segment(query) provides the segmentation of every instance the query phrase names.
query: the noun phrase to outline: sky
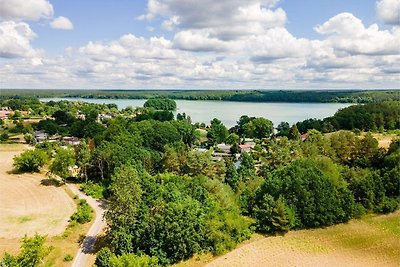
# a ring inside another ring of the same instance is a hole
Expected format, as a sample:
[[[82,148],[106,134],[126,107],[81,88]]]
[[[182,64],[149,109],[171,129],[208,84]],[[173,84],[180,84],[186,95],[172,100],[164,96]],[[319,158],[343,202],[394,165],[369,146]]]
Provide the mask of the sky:
[[[400,89],[400,0],[348,0],[344,1],[310,0],[117,0],[0,0],[0,89],[13,88],[44,89],[302,89]]]

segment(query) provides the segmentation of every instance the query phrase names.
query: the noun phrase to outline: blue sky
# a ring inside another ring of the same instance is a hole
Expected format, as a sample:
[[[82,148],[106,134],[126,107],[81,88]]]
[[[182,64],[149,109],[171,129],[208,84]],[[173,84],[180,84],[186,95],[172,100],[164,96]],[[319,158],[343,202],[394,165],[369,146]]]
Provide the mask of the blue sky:
[[[74,0],[0,0],[0,48],[0,88],[166,88],[220,88],[231,89],[339,88],[399,88],[400,60],[400,0],[349,0],[345,1],[309,0],[298,1],[290,0],[235,0],[225,1],[203,0],[150,0],[146,1]]]

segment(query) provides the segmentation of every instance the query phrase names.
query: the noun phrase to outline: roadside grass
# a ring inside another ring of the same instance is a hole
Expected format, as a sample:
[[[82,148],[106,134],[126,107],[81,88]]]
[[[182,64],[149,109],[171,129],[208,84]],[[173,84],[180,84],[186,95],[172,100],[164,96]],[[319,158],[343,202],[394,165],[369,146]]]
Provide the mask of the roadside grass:
[[[385,232],[398,238],[400,243],[400,211],[397,211],[397,212],[390,214],[379,216],[369,216],[364,219],[365,222],[374,226]]]
[[[62,235],[48,238],[46,244],[48,246],[52,246],[53,248],[48,256],[45,257],[44,262],[44,266],[49,267],[53,267],[59,266],[64,267],[70,266],[73,259],[69,258],[75,256],[79,248],[81,242],[91,226],[93,222],[94,217],[93,215],[90,222],[84,224],[80,224],[71,220],[65,231]],[[81,200],[75,196],[65,185],[64,188],[68,195],[70,195],[78,206]],[[69,260],[64,260],[67,258]]]
[[[94,183],[91,181],[90,181],[86,183],[82,183],[80,186],[80,190],[84,192],[86,195],[91,196],[96,199],[103,199],[106,191],[106,187],[103,185],[98,183]]]

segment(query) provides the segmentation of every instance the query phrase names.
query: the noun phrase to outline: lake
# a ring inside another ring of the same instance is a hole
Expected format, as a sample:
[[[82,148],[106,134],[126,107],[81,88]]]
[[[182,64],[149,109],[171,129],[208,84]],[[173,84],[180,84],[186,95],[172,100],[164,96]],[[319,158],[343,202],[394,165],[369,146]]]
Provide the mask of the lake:
[[[193,122],[199,122],[209,124],[213,118],[219,118],[227,127],[231,127],[235,125],[240,116],[245,115],[257,117],[264,117],[272,121],[275,127],[281,122],[285,121],[291,124],[310,118],[314,118],[321,119],[333,115],[339,109],[352,105],[353,104],[333,103],[265,103],[243,102],[217,101],[204,101],[182,100],[175,100],[178,108],[177,113],[185,113],[191,117]],[[146,99],[96,99],[74,98],[42,98],[41,101],[58,101],[62,100],[75,101],[80,101],[99,104],[106,103],[104,104],[115,103],[120,110],[129,106],[136,107],[142,107]]]

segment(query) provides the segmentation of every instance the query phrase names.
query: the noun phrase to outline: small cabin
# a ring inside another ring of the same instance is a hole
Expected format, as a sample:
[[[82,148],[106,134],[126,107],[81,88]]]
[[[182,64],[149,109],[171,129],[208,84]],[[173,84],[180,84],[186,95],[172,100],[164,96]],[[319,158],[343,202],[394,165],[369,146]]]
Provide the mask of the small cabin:
[[[72,146],[79,145],[80,145],[80,139],[76,137],[63,137],[62,140],[65,144],[72,145]]]
[[[39,131],[35,131],[34,133],[34,137],[37,143],[42,143],[48,139],[48,134],[44,132]]]

